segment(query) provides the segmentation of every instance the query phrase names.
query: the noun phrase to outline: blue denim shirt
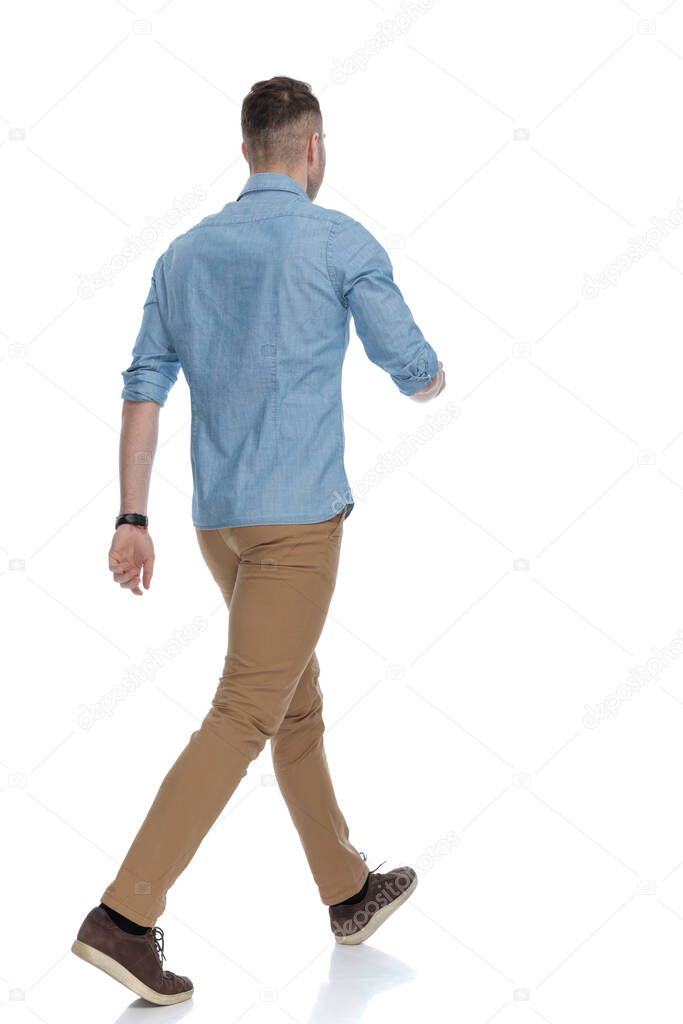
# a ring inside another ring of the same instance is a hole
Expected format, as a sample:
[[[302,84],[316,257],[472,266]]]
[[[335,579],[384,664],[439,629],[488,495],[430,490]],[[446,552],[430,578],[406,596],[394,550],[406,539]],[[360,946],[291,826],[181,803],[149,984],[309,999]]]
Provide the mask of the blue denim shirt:
[[[341,387],[342,365],[349,339],[350,315],[369,359],[388,372],[401,393],[410,396],[427,386],[439,368],[436,353],[424,338],[393,279],[392,266],[385,249],[363,225],[343,213],[314,205],[301,185],[285,173],[263,172],[251,175],[237,199],[175,239],[156,262],[130,366],[123,372],[122,399],[164,404],[181,368],[190,389],[191,411],[192,518],[195,528],[210,529],[242,525],[319,522],[333,517],[346,506],[345,519],[355,504],[344,467],[344,435]]]

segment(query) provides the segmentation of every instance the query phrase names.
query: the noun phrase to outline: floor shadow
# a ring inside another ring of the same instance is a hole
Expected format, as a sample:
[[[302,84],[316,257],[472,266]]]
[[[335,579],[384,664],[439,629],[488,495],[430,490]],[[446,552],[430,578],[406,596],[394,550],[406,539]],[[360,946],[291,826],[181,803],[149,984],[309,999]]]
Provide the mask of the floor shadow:
[[[357,946],[345,946],[336,943],[330,956],[329,979],[321,985],[315,1003],[308,1020],[308,1024],[338,1024],[361,1021],[371,999],[384,991],[412,981],[416,975],[413,968],[373,947],[362,944]]]
[[[182,1019],[185,1015],[193,1010],[194,1000],[190,999],[178,1004],[167,1006],[157,1006],[139,997],[128,1005],[122,1014],[116,1019],[115,1024],[139,1024],[153,1020],[155,1024],[171,1024]],[[143,1014],[145,1010],[154,1012],[148,1015]]]

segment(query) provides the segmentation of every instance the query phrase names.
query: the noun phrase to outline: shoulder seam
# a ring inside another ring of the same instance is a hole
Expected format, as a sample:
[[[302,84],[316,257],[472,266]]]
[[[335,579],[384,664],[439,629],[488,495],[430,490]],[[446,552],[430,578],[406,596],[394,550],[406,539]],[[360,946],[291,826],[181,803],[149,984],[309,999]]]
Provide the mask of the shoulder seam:
[[[328,217],[318,218],[314,215],[291,211],[271,213],[266,213],[262,216],[257,216],[245,217],[242,219],[228,220],[220,222],[208,223],[198,222],[181,235],[172,241],[176,241],[188,234],[199,229],[217,228],[229,226],[232,223],[239,224],[286,217],[301,217],[312,220],[318,219],[331,220],[332,225],[336,224],[337,222]]]

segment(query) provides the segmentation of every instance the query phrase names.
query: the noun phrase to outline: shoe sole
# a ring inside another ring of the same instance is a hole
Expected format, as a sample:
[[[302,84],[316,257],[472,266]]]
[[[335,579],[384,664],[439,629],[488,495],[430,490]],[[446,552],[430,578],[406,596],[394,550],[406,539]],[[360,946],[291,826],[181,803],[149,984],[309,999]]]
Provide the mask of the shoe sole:
[[[416,876],[409,887],[399,896],[390,903],[378,909],[362,929],[350,935],[335,935],[335,939],[338,944],[360,944],[373,934],[409,897],[416,888],[418,880]]]
[[[98,968],[145,1000],[157,1005],[169,1005],[185,1001],[193,995],[193,988],[176,994],[164,994],[156,992],[140,980],[121,964],[101,951],[79,940],[75,940],[71,948],[72,952],[85,961]]]

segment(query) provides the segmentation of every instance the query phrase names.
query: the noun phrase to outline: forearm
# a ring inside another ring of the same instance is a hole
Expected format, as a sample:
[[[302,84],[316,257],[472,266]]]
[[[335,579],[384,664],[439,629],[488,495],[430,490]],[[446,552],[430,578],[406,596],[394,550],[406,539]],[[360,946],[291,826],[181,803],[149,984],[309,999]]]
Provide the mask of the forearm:
[[[120,492],[120,514],[133,511],[147,516],[147,510],[151,473],[158,440],[159,404],[152,401],[138,402],[123,400],[119,458]]]

